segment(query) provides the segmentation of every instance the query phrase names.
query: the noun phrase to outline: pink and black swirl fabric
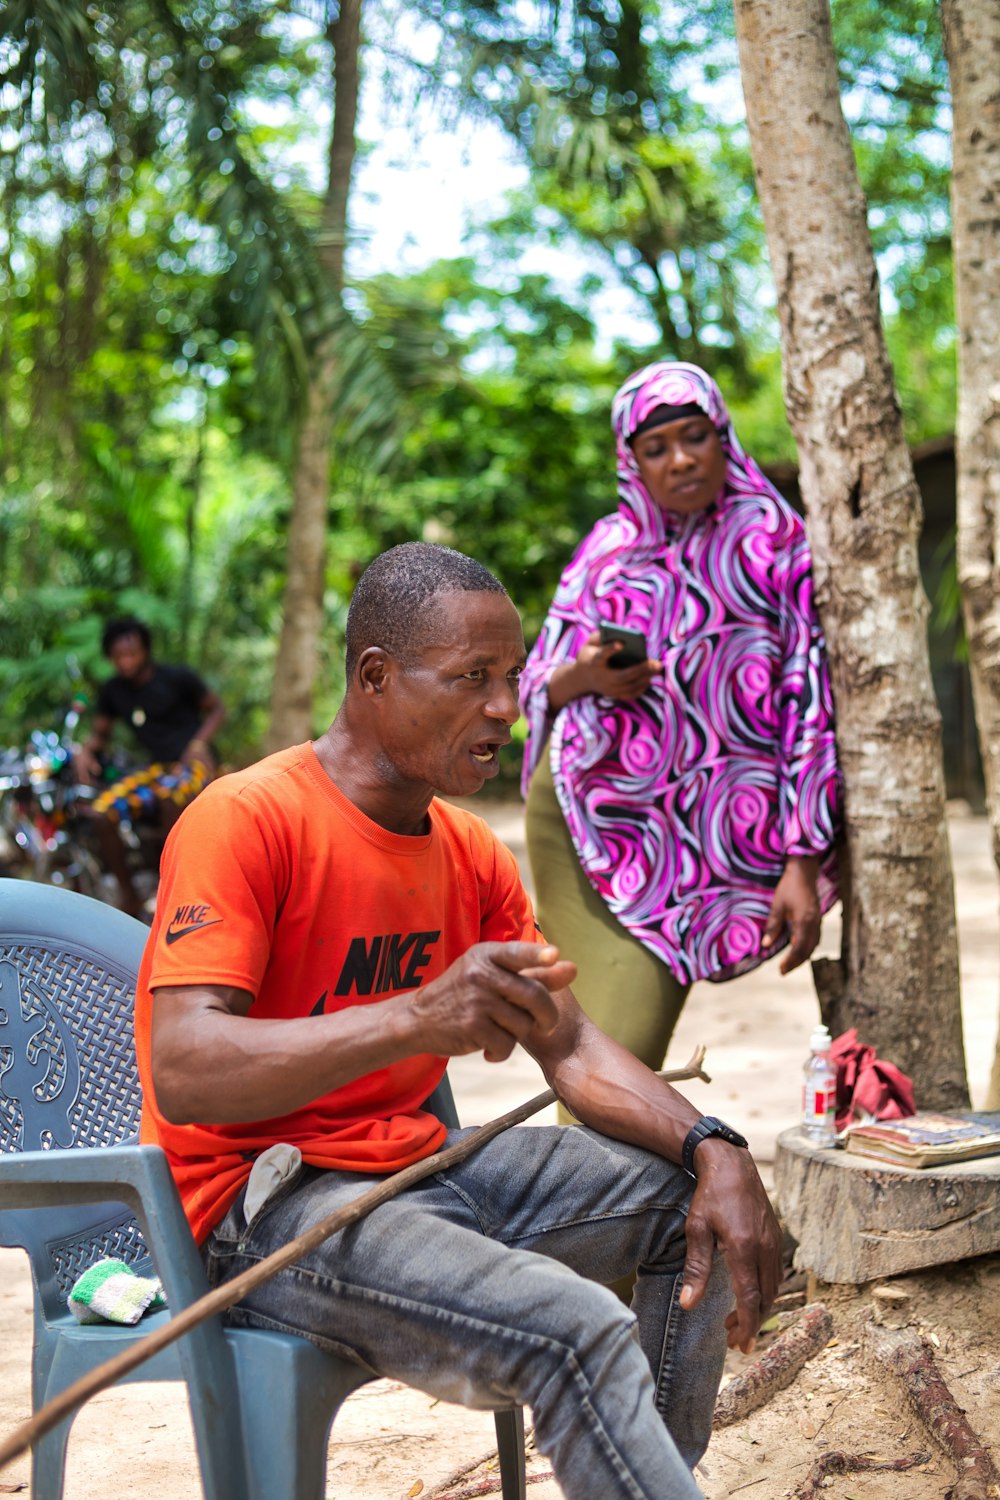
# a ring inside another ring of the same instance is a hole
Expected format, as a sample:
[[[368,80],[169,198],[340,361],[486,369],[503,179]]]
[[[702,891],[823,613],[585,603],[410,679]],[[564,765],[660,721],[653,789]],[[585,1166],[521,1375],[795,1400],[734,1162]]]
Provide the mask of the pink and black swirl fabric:
[[[835,854],[841,797],[824,642],[813,603],[809,553],[802,522],[741,449],[717,385],[696,365],[660,362],[635,373],[615,396],[612,419],[617,442],[618,511],[596,523],[567,566],[520,684],[528,728],[522,790],[548,744],[557,794],[584,871],[617,919],[685,983],[698,979],[724,980],[754,967],[784,945],[760,946],[776,885],[789,855],[821,855],[819,895],[824,912],[838,899]],[[660,510],[646,490],[627,439],[656,406],[692,402],[702,407],[719,433],[728,460],[723,493],[709,509],[687,516]],[[665,672],[639,701],[625,704],[587,694],[551,715],[546,686],[554,668],[571,659],[603,620],[643,632]]]

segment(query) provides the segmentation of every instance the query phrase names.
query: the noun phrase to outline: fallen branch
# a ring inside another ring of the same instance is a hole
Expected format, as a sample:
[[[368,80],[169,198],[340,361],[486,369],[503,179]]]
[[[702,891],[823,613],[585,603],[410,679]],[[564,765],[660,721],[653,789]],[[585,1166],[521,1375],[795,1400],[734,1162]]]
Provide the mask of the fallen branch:
[[[151,1334],[77,1380],[25,1421],[0,1446],[0,1469],[14,1459],[93,1396],[112,1385],[203,1322],[229,1308],[262,1283],[411,1185],[468,1158],[497,1136],[555,1102],[555,1092],[547,1090],[514,1109],[469,1133],[463,1140],[388,1177],[341,1210],[336,1211],[252,1267],[192,1303]],[[698,1046],[685,1068],[662,1072],[659,1076],[669,1082],[698,1078],[710,1082],[702,1067],[706,1048]]]
[[[894,1329],[877,1325],[869,1312],[862,1322],[865,1346],[875,1360],[898,1378],[914,1411],[957,1469],[959,1479],[949,1492],[949,1500],[992,1500],[1000,1494],[1000,1476],[991,1454],[974,1431],[941,1376],[930,1343],[913,1327]]]
[[[420,1491],[420,1500],[473,1500],[477,1497],[502,1490],[503,1484],[498,1472],[498,1454],[495,1448],[484,1455],[464,1464],[428,1491]],[[529,1484],[553,1478],[552,1472],[545,1471],[525,1476],[525,1483]],[[533,1445],[533,1428],[527,1427],[525,1431],[525,1445],[529,1453]],[[491,1468],[491,1473],[477,1480],[470,1478],[476,1471],[488,1464]],[[463,1488],[455,1489],[459,1484]]]
[[[821,1492],[824,1496],[830,1493],[824,1485],[830,1475],[858,1472],[885,1471],[903,1472],[930,1460],[930,1453],[922,1452],[892,1460],[878,1460],[867,1455],[853,1454],[832,1450],[822,1455],[816,1460],[803,1484],[795,1491],[794,1500],[816,1500]]]
[[[807,1361],[826,1345],[832,1335],[832,1318],[822,1302],[806,1306],[800,1318],[777,1336],[771,1346],[719,1391],[714,1414],[713,1428],[718,1429],[741,1420],[790,1384]]]
[[[502,1479],[498,1476],[488,1476],[480,1480],[475,1481],[460,1490],[434,1491],[433,1494],[441,1500],[478,1500],[478,1497],[502,1491]],[[545,1471],[525,1476],[526,1485],[552,1480],[554,1476],[551,1472]]]
[[[468,1480],[480,1468],[491,1462],[497,1463],[498,1455],[495,1447],[479,1457],[466,1462],[429,1490],[421,1492],[421,1500],[440,1500],[451,1491],[454,1486]]]

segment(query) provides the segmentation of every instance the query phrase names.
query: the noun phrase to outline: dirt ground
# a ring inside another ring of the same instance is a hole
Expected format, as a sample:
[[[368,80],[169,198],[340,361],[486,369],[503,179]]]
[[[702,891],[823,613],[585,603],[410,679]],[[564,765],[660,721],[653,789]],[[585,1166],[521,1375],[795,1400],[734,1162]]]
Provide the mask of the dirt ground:
[[[696,1476],[707,1500],[789,1500],[803,1490],[816,1459],[835,1451],[881,1460],[921,1459],[902,1473],[882,1470],[837,1474],[816,1492],[835,1500],[942,1500],[956,1480],[955,1466],[928,1436],[896,1382],[865,1357],[861,1321],[878,1299],[878,1286],[808,1288],[831,1312],[834,1336],[786,1388],[748,1418],[717,1431]],[[817,1008],[808,975],[781,977],[768,967],[725,986],[698,985],[692,993],[668,1063],[681,1066],[699,1042],[707,1047],[706,1069],[713,1083],[686,1086],[693,1100],[746,1133],[765,1181],[770,1187],[775,1138],[797,1120],[801,1068]],[[490,1493],[496,1477],[491,1416],[444,1405],[389,1381],[364,1386],[348,1400],[335,1425],[328,1469],[327,1500],[442,1500]],[[118,1388],[95,1398],[74,1422],[67,1471],[66,1500],[189,1500],[201,1493],[185,1399],[179,1386],[151,1384]],[[904,1316],[923,1332],[949,1388],[980,1438],[1000,1456],[1000,1254],[894,1280],[907,1295]],[[950,821],[958,898],[966,1045],[973,1104],[983,1104],[996,1035],[1000,971],[997,886],[986,823],[956,806]],[[0,1252],[0,1435],[7,1435],[30,1410],[31,1291],[25,1261],[18,1250]],[[491,1118],[542,1089],[540,1073],[520,1052],[506,1064],[491,1067],[478,1058],[458,1059],[450,1069],[461,1116],[471,1124]],[[520,858],[524,855],[519,808],[478,804]],[[531,1500],[558,1500],[560,1493],[544,1459],[528,1450]],[[30,1494],[26,1458],[0,1473],[0,1493]],[[804,1294],[790,1295],[776,1327],[761,1338],[758,1354],[797,1316]],[[836,952],[838,929],[835,913],[824,925],[822,952]],[[748,1361],[731,1355],[726,1378],[738,1374]]]

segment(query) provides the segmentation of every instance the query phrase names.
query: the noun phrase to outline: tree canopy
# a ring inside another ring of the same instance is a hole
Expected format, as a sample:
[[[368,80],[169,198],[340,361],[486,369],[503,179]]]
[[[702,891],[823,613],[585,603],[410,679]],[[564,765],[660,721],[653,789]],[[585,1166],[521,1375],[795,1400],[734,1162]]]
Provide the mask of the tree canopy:
[[[610,397],[632,367],[662,353],[698,361],[721,381],[743,441],[763,463],[795,459],[781,400],[777,325],[744,125],[730,7],[717,0],[592,0],[523,4],[516,0],[367,0],[363,18],[368,86],[382,97],[380,121],[405,122],[418,97],[446,132],[497,122],[525,161],[525,185],[470,228],[462,255],[406,274],[370,273],[348,246],[345,310],[334,318],[322,288],[315,77],[325,63],[336,6],[241,0],[130,0],[126,5],[10,0],[0,41],[0,280],[8,313],[0,328],[0,647],[4,742],[55,715],[69,691],[68,656],[98,680],[100,621],[127,608],[150,619],[160,655],[198,664],[231,705],[224,750],[233,764],[254,758],[264,731],[280,606],[297,416],[305,362],[317,338],[334,337],[341,355],[330,489],[323,676],[317,724],[338,699],[341,628],[354,578],[380,548],[417,535],[476,551],[512,588],[531,638],[575,540],[614,500]],[[931,0],[836,0],[834,19],[842,86],[881,276],[888,341],[911,441],[952,428],[955,378],[948,197],[948,93],[938,20]],[[642,313],[649,338],[598,323],[593,304],[605,287],[624,289]],[[559,246],[570,275],[527,270],[537,245]]]

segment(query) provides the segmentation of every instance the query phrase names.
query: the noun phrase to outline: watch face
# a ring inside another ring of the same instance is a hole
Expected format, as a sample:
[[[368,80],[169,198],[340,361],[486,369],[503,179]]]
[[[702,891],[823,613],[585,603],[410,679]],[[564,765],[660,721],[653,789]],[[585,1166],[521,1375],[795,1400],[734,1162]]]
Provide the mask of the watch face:
[[[713,1127],[709,1133],[717,1136],[736,1146],[747,1147],[747,1140],[739,1133],[720,1120],[711,1117],[708,1121]]]
[[[702,1132],[702,1138],[707,1138],[712,1136],[720,1138],[731,1144],[745,1148],[749,1145],[746,1138],[723,1121],[715,1117],[704,1117],[701,1122]]]
[[[682,1165],[691,1175],[695,1175],[693,1166],[694,1152],[703,1140],[713,1137],[720,1138],[737,1147],[748,1148],[748,1142],[744,1137],[716,1117],[706,1116],[700,1119],[691,1129],[683,1145],[682,1152]]]

